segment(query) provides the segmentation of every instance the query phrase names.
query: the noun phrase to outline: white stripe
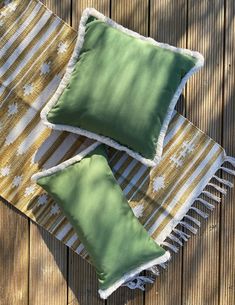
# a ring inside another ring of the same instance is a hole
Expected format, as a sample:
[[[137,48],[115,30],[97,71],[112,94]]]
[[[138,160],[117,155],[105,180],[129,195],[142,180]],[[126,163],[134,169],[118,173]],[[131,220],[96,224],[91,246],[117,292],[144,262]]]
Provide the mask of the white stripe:
[[[0,90],[0,97],[5,90],[7,88],[3,85],[1,85]],[[3,102],[1,102],[0,105],[1,106]]]
[[[31,105],[24,115],[20,120],[13,128],[8,135],[7,135],[5,144],[8,145],[14,142],[20,135],[34,118],[38,113],[38,112],[42,107],[48,100],[48,99],[54,92],[58,86],[62,78],[58,75],[56,75],[51,81],[44,89]]]
[[[34,129],[32,129],[28,136],[22,141],[17,150],[17,154],[20,155],[24,154],[31,146],[41,134],[47,127],[40,121],[36,126]]]
[[[64,238],[64,237],[69,231],[72,227],[73,226],[69,223],[68,223],[60,230],[62,231],[59,231],[56,235],[56,237],[60,240]]]
[[[123,191],[125,195],[127,195],[131,189],[132,189],[135,184],[136,186],[136,184],[146,171],[149,168],[143,165],[141,165],[141,166],[137,173],[133,178],[131,181]],[[148,179],[148,175],[147,174],[144,180],[138,188],[132,195],[128,200],[131,200],[135,195],[141,187],[144,182]]]
[[[31,161],[32,165],[34,163],[38,163],[47,151],[52,147],[54,143],[59,137],[62,133],[61,131],[53,130],[49,136],[38,149],[32,157]]]
[[[51,167],[55,165],[63,158],[66,153],[77,140],[77,139],[76,135],[72,134],[69,134],[60,145],[53,153],[50,157],[43,165],[43,169],[46,169]]]
[[[83,244],[80,244],[76,250],[75,252],[79,254],[84,250],[84,248]]]
[[[30,26],[29,25],[32,21],[37,15],[37,14],[41,7],[42,7],[40,3],[38,3],[35,7],[32,12],[19,28],[16,31],[0,50],[0,56],[4,56],[9,48],[10,48],[17,38],[22,34],[26,27]]]
[[[20,55],[27,47],[33,39],[37,36],[40,31],[45,25],[53,13],[46,11],[42,17],[37,23],[26,37],[15,50],[7,60],[4,64],[4,65],[0,67],[0,77],[4,75],[6,71],[10,68]],[[10,76],[7,81],[3,82],[6,87],[9,83]],[[24,62],[25,59],[21,61]],[[31,51],[34,49],[33,47]]]
[[[165,138],[164,139],[164,146],[166,146],[169,142],[179,130],[181,126],[182,126],[185,121],[185,118],[181,116],[177,118],[177,122],[176,123],[170,132],[166,134]]]
[[[31,0],[28,4],[24,11],[21,14],[15,21],[7,30],[0,38],[0,42],[4,39],[7,34],[11,31],[13,27],[19,23],[19,22],[28,11],[28,9],[34,1]]]
[[[126,160],[129,156],[129,154],[128,156],[125,152],[120,159],[118,161],[113,167],[113,171],[115,172],[119,171],[118,170]]]
[[[63,214],[63,213],[58,215],[53,215],[57,217],[54,220],[54,221],[48,229],[49,232],[53,234],[54,234],[55,230],[65,221],[66,221],[66,219]],[[50,218],[49,212],[46,217],[47,217],[48,220],[48,214]],[[45,212],[45,209],[42,211]]]
[[[10,89],[9,93],[7,95],[3,100],[0,105],[1,108],[1,106],[7,99],[14,90],[27,76],[37,63],[38,61],[57,39],[60,34],[61,34],[64,29],[64,25],[60,30],[49,43],[46,44],[46,48],[40,54],[33,63],[30,67],[26,72],[22,78],[18,81],[14,87]],[[18,76],[16,74],[15,77],[12,81]],[[3,89],[4,92],[5,88],[5,86]],[[0,94],[1,96],[1,92]]]
[[[115,151],[109,160],[110,163],[117,155],[119,151],[117,150],[115,150]]]
[[[70,247],[78,240],[78,238],[77,234],[74,234],[66,243],[67,246]]]
[[[196,169],[191,175],[185,182],[183,186],[178,191],[174,198],[171,202],[162,213],[160,216],[149,230],[149,234],[151,234],[157,229],[164,219],[165,218],[169,215],[171,211],[175,206],[183,194],[189,189],[191,185],[195,180],[214,155],[218,150],[218,145],[214,145],[208,153],[205,159],[202,160],[202,161]],[[168,198],[172,192],[170,192],[166,198],[162,203],[161,206],[163,205]],[[202,179],[195,187],[200,188],[202,183]],[[156,212],[160,209],[157,209],[151,216],[156,214]],[[207,146],[208,146],[209,142],[208,142],[206,147],[202,150],[204,151]],[[189,170],[189,169],[184,173],[186,174]],[[148,222],[148,220],[145,225],[145,227]]]
[[[125,170],[122,174],[118,179],[118,183],[121,184],[127,177],[130,172],[137,163],[137,162],[134,158],[129,164]]]

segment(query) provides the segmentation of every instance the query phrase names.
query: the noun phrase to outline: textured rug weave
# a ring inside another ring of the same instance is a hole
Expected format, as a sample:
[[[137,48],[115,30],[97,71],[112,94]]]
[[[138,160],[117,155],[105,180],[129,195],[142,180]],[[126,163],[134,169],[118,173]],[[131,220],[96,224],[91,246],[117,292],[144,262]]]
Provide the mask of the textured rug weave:
[[[42,124],[40,118],[40,111],[55,92],[64,73],[67,64],[71,56],[76,42],[77,32],[37,0],[20,0],[12,2],[1,9],[0,14],[0,195],[18,209],[47,230],[57,238],[86,259],[87,255],[77,236],[55,202],[38,186],[32,183],[30,179],[33,174],[44,169],[49,168],[75,155],[94,142],[84,137],[64,132],[52,131]],[[122,152],[110,149],[109,154],[110,164],[120,185],[128,199],[135,214],[157,242],[177,252],[179,246],[188,239],[190,231],[195,234],[200,223],[199,218],[208,216],[204,209],[212,210],[215,203],[221,200],[220,194],[226,194],[226,187],[232,187],[232,183],[219,177],[216,172],[221,169],[234,176],[235,171],[228,167],[229,163],[235,166],[235,159],[226,156],[224,149],[182,116],[175,112],[171,121],[164,144],[164,152],[162,160],[159,165],[151,170]],[[212,188],[217,190],[217,195],[211,192]]]

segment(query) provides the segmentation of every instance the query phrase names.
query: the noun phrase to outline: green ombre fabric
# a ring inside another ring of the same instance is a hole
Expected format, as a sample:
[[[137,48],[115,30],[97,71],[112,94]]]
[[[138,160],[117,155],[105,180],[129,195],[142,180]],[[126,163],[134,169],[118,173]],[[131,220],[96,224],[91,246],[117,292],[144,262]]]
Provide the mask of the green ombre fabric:
[[[98,276],[100,289],[104,290],[110,287],[127,273],[132,270],[144,264],[165,254],[165,250],[156,244],[156,242],[152,239],[133,213],[120,187],[115,179],[107,161],[105,150],[103,145],[97,148],[83,159],[55,173],[38,179],[37,183],[45,189],[50,194],[60,207],[72,224],[89,255],[92,263],[96,269]]]
[[[68,84],[56,103],[47,115],[47,120],[53,124],[60,124],[78,127],[96,134],[107,137],[148,159],[153,160],[155,156],[159,137],[164,120],[168,113],[169,106],[182,80],[189,71],[194,68],[197,62],[197,58],[182,52],[175,52],[170,49],[158,46],[148,41],[130,35],[118,29],[111,26],[107,23],[94,17],[89,17],[86,25],[84,42]],[[112,146],[112,143],[104,142],[108,144]]]

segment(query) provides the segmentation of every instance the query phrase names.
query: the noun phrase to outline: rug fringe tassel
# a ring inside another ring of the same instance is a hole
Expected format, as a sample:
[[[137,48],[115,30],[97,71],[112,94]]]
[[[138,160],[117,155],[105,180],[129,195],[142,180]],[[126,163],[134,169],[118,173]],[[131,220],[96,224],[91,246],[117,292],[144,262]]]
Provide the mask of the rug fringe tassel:
[[[227,194],[227,190],[221,187],[216,184],[209,182],[207,185],[212,187],[221,193],[225,195]]]
[[[225,167],[221,166],[220,169],[230,174],[235,176],[235,171]]]
[[[191,209],[197,213],[197,214],[205,219],[208,218],[209,214],[204,212],[201,210],[197,208],[192,206],[190,209]]]
[[[183,246],[183,244],[181,240],[179,238],[172,234],[170,234],[169,237],[171,240],[177,243],[181,246]]]
[[[198,201],[204,205],[207,209],[212,210],[216,207],[215,206],[204,199],[202,198],[197,197],[195,201]]]
[[[185,241],[189,241],[188,240],[190,237],[190,235],[186,233],[185,232],[175,228],[172,230],[177,234],[178,234],[179,237]]]
[[[186,214],[185,217],[186,218],[187,218],[197,225],[199,228],[201,225],[200,221],[199,221],[195,218],[191,216]]]
[[[171,250],[176,253],[179,251],[179,248],[176,246],[168,242],[165,241],[161,243],[161,246],[163,246]]]
[[[228,188],[233,188],[234,184],[233,186],[233,183],[225,179],[223,179],[215,175],[213,175],[212,178],[216,179],[218,182],[224,185],[230,187]]]
[[[214,200],[215,201],[219,203],[221,202],[221,198],[213,194],[208,191],[205,191],[205,190],[200,193],[203,194],[207,197]]]
[[[159,264],[160,267],[164,269],[165,269],[167,268],[167,264],[166,263],[163,263]]]
[[[154,266],[148,269],[150,271],[156,276],[160,275],[160,272],[157,266]]]
[[[183,227],[187,229],[194,234],[198,233],[197,232],[197,229],[195,228],[191,225],[184,221],[180,221],[179,224]]]
[[[147,283],[154,283],[154,281],[156,280],[149,276],[141,276],[139,275],[135,277],[131,279],[131,280],[121,286],[126,286],[130,289],[139,289],[143,291],[145,290],[144,284],[145,285]]]
[[[234,166],[235,168],[235,158],[230,156],[226,156],[225,158],[225,162],[227,162]]]

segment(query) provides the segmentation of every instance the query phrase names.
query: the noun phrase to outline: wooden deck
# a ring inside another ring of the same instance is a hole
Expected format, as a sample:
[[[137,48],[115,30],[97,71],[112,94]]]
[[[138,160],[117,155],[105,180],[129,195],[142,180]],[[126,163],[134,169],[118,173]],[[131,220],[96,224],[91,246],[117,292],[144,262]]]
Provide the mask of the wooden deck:
[[[223,203],[217,206],[208,221],[203,223],[198,235],[191,238],[182,250],[172,259],[167,270],[161,274],[155,285],[148,287],[147,292],[131,291],[125,288],[121,288],[105,302],[101,301],[97,295],[97,282],[94,271],[89,265],[59,242],[6,204],[0,204],[0,305],[95,305],[99,304],[116,305],[219,305],[235,305],[235,190],[229,192]],[[190,81],[178,109],[194,123],[225,147],[228,154],[235,155],[235,101],[234,97],[235,83],[235,0],[87,0],[45,0],[45,4],[75,28],[77,28],[82,10],[87,6],[94,7],[127,27],[163,42],[198,50],[204,54],[206,63],[204,69]]]

